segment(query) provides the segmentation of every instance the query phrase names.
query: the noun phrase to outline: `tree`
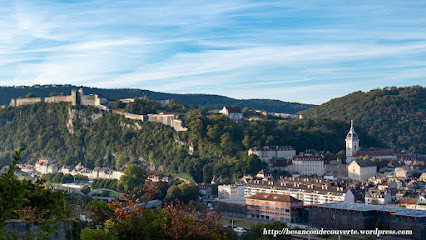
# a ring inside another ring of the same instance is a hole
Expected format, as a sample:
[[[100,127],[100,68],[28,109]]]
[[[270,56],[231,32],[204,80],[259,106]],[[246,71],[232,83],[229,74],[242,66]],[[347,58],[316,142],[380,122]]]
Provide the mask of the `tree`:
[[[113,108],[116,109],[122,109],[126,108],[126,104],[119,100],[116,100],[114,103]]]
[[[250,112],[250,109],[248,107],[244,107],[242,110],[242,112],[245,117],[249,116]]]
[[[123,186],[125,191],[136,191],[141,190],[145,182],[146,176],[146,175],[141,166],[134,164],[129,164],[120,179],[120,182]]]
[[[85,194],[86,194],[90,193],[91,189],[92,188],[88,185],[84,185],[80,190],[82,192]]]
[[[14,173],[18,169],[17,164],[21,157],[23,149],[19,149],[15,154],[7,172],[0,175],[0,239],[3,239],[5,231],[3,230],[6,220],[18,218],[22,220],[29,220],[42,222],[44,225],[40,230],[40,238],[49,236],[55,230],[49,225],[53,222],[56,222],[64,217],[66,205],[65,198],[65,194],[59,191],[54,192],[49,189],[47,189],[43,186],[44,180],[38,180],[34,182],[24,180],[20,181]]]
[[[242,145],[246,148],[244,149],[249,149],[251,146],[251,140],[249,135],[247,134],[245,134],[243,139],[242,141]]]
[[[221,142],[220,144],[221,148],[228,152],[230,152],[232,149],[232,139],[230,133],[227,132],[223,134],[221,138]]]
[[[17,209],[21,209],[26,202],[27,204],[27,199],[25,199],[26,190],[23,187],[22,182],[18,180],[14,172],[19,169],[16,165],[20,159],[23,149],[19,149],[21,150],[16,151],[12,162],[9,166],[8,171],[0,176],[0,229],[2,228],[5,221],[14,217],[15,216],[14,211]]]
[[[378,171],[381,167],[381,161],[379,159],[375,158],[372,159],[372,161],[377,165],[377,169]]]
[[[32,98],[37,97],[32,93],[27,93],[29,94],[25,95],[25,98]]]
[[[51,97],[56,96],[60,96],[63,95],[57,92],[50,92],[50,95]]]

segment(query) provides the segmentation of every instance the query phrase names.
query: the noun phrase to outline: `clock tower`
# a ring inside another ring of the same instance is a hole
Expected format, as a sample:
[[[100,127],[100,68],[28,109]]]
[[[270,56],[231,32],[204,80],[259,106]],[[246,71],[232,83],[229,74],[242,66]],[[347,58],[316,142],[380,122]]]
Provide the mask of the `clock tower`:
[[[359,150],[359,139],[356,133],[355,132],[353,125],[353,120],[351,120],[351,126],[350,130],[347,135],[345,140],[346,142],[346,162],[349,163],[355,160],[353,156],[355,152]]]

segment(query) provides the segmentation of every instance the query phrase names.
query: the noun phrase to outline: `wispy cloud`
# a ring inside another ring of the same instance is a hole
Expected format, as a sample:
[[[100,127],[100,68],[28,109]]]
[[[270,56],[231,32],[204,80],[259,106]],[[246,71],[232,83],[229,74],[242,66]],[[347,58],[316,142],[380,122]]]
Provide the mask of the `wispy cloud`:
[[[0,85],[66,83],[104,87],[137,87],[170,92],[198,92],[224,94],[241,98],[276,98],[288,101],[320,103],[352,91],[395,85],[425,84],[424,77],[426,57],[426,5],[420,1],[389,1],[385,4],[369,1],[346,2],[342,1],[307,1],[303,3],[278,1],[213,1],[197,0],[175,1],[115,1],[103,0],[81,1],[31,1],[17,0],[3,3],[0,11]]]

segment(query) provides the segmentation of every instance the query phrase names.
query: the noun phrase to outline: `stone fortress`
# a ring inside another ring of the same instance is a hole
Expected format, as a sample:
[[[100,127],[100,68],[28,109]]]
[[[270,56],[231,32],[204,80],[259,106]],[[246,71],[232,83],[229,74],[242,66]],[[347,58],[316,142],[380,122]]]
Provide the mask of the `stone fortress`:
[[[49,97],[41,97],[27,98],[11,99],[10,106],[15,107],[24,105],[28,105],[38,103],[50,103],[67,102],[71,102],[73,106],[78,105],[93,106],[105,111],[110,111],[110,109],[105,105],[111,102],[104,96],[100,94],[96,94],[84,95],[83,89],[77,90],[72,90],[71,95],[63,96],[62,95]],[[176,131],[180,132],[188,130],[184,127],[182,120],[178,119],[173,113],[164,113],[156,114],[140,115],[124,112],[113,110],[113,113],[119,114],[131,119],[145,121],[158,122],[172,127]],[[162,106],[166,105],[171,101],[167,100],[154,100],[159,102]],[[120,99],[120,101],[125,102],[132,102],[134,99]]]

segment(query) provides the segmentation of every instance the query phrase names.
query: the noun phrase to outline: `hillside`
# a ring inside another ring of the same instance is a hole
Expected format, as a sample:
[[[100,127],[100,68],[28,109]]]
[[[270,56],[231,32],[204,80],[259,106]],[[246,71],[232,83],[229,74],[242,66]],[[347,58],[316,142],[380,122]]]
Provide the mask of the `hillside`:
[[[233,106],[246,107],[274,112],[293,113],[306,109],[312,106],[308,104],[294,103],[285,102],[277,100],[265,99],[255,99],[241,100],[218,95],[200,94],[179,94],[155,92],[147,90],[135,89],[113,89],[95,88],[83,87],[85,94],[96,93],[102,94],[110,99],[130,98],[146,96],[150,99],[175,99],[180,103],[186,105],[191,106],[196,104],[201,107],[206,107],[210,109],[218,109],[224,106]],[[35,96],[42,97],[48,97],[52,92],[61,93],[65,95],[69,95],[72,89],[76,89],[81,87],[69,85],[36,85],[32,86],[0,87],[0,105],[5,105],[9,104],[11,98],[23,97],[29,93],[33,93]]]
[[[321,105],[310,108],[300,113],[308,117],[328,117],[349,123],[350,119],[354,120],[356,129],[361,127],[367,130],[369,134],[376,136],[393,148],[399,150],[403,149],[418,153],[426,153],[426,120],[425,116],[426,106],[426,88],[419,86],[413,86],[411,87],[375,89],[368,92],[355,92],[340,98],[333,99],[328,102]]]
[[[222,176],[225,182],[230,183],[246,174],[254,174],[266,166],[255,155],[247,156],[247,149],[255,146],[278,145],[291,145],[299,152],[307,149],[326,150],[336,153],[344,149],[344,139],[349,127],[345,122],[319,119],[299,119],[291,122],[270,120],[234,122],[223,115],[215,115],[207,116],[204,108],[192,108],[187,111],[185,122],[190,131],[179,133],[174,131],[171,127],[156,122],[143,122],[127,119],[120,115],[87,106],[73,106],[69,103],[38,103],[24,106],[0,108],[0,164],[5,165],[10,161],[14,149],[25,146],[26,150],[22,161],[32,162],[41,158],[50,158],[60,165],[76,165],[79,161],[90,168],[97,166],[107,166],[111,168],[119,168],[128,163],[142,163],[147,166],[156,167],[163,172],[182,175],[193,179],[198,182],[209,181],[215,176]],[[378,141],[359,128],[361,142],[366,145],[381,145]],[[193,146],[194,152],[189,152],[189,146]]]

